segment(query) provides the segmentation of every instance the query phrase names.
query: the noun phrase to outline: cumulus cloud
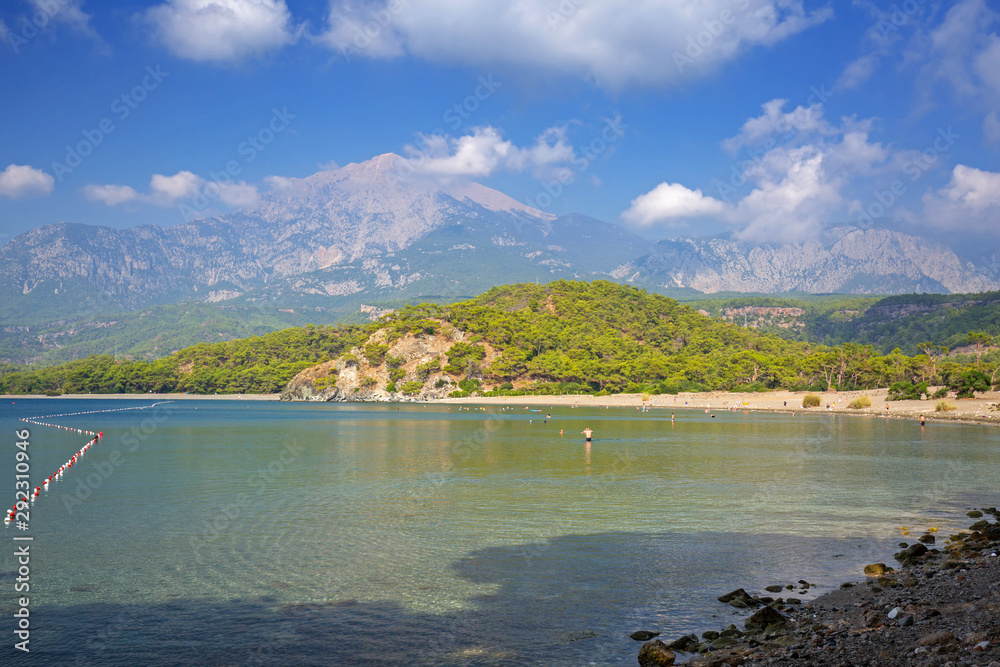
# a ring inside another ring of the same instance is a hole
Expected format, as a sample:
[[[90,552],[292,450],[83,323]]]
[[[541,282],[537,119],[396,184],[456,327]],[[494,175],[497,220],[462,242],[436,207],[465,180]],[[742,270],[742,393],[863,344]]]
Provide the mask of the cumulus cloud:
[[[723,214],[726,210],[726,203],[704,195],[701,190],[691,190],[682,185],[674,183],[662,183],[651,191],[634,199],[629,208],[621,215],[625,221],[639,227],[646,227],[665,222],[669,223],[674,220]]]
[[[721,143],[725,149],[734,153],[743,147],[757,144],[764,140],[780,134],[817,132],[823,134],[833,134],[836,130],[826,121],[822,104],[816,103],[807,107],[799,106],[791,112],[783,111],[788,100],[774,99],[762,105],[763,112],[760,116],[746,120],[737,136],[725,140]]]
[[[628,0],[553,3],[549,0],[480,0],[472,3],[453,0],[428,0],[405,4],[397,0],[379,0],[371,3],[332,0],[327,29],[320,40],[349,57],[387,58],[407,54],[439,62],[484,65],[510,64],[581,75],[614,89],[632,85],[663,85],[703,75],[754,47],[769,46],[827,20],[833,13],[828,7],[807,11],[802,0],[656,0],[638,3]]]
[[[538,178],[550,177],[574,159],[576,153],[567,140],[565,126],[550,128],[541,134],[532,145],[522,148],[503,138],[499,130],[490,126],[472,128],[471,134],[455,137],[444,135],[418,135],[418,145],[409,145],[404,148],[407,157],[395,168],[429,176],[472,178],[489,176],[501,171],[523,172],[530,171]]]
[[[0,197],[17,198],[32,196],[45,196],[52,192],[54,185],[54,178],[49,174],[41,170],[25,165],[9,164],[0,174]]]
[[[135,189],[129,186],[117,185],[102,185],[88,184],[83,189],[83,193],[86,198],[92,201],[98,201],[110,206],[115,206],[119,204],[139,199],[140,195]]]
[[[842,223],[846,212],[857,204],[846,194],[858,177],[873,177],[899,168],[906,153],[895,151],[869,138],[870,122],[845,117],[836,127],[825,118],[822,105],[810,105],[785,113],[785,100],[774,100],[764,105],[764,114],[745,122],[739,134],[722,144],[731,150],[764,144],[764,149],[754,149],[755,158],[739,164],[730,183],[718,182],[718,199],[678,183],[662,183],[651,191],[636,198],[622,215],[624,222],[637,226],[673,225],[693,217],[707,217],[732,226],[737,238],[757,242],[796,242],[814,238],[831,222]]]
[[[256,187],[243,181],[227,183],[208,181],[190,171],[181,171],[171,176],[156,174],[151,177],[149,193],[141,193],[129,186],[110,184],[106,185],[92,184],[83,187],[83,193],[86,198],[112,206],[133,201],[163,207],[169,207],[181,204],[189,204],[203,198],[206,202],[218,200],[229,206],[240,208],[251,208],[259,202],[259,192]]]
[[[163,4],[150,7],[143,16],[160,41],[177,56],[197,61],[231,62],[258,55],[286,45],[295,40],[291,14],[283,0],[169,0]]]
[[[966,231],[982,232],[997,235],[997,223],[1000,219],[1000,173],[990,172],[959,164],[954,167],[950,182],[944,187],[934,192],[927,193],[923,199],[925,220],[931,225],[946,229],[960,228]]]

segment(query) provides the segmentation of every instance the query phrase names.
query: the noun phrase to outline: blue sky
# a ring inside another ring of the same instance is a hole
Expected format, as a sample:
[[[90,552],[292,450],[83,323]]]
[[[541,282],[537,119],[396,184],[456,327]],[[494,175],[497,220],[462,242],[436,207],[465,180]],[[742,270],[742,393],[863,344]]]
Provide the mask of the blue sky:
[[[1000,5],[983,0],[828,3],[809,0],[536,0],[506,1],[178,0],[136,4],[87,0],[11,0],[0,6],[0,87],[0,233],[5,241],[36,226],[63,221],[120,226],[182,223],[185,203],[217,181],[207,215],[252,206],[284,177],[298,177],[393,151],[413,161],[413,168],[438,179],[473,179],[551,213],[578,212],[625,225],[650,238],[731,232],[752,242],[808,241],[841,224],[895,228],[954,241],[959,235],[986,249],[1000,234]]]

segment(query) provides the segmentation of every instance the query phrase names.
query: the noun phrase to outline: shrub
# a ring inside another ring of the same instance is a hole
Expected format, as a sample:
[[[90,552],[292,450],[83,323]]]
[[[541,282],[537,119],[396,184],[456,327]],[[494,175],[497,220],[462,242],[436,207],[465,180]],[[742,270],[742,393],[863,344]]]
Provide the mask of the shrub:
[[[936,403],[935,408],[935,412],[945,412],[957,410],[957,406],[953,402],[945,400],[941,400]]]
[[[382,362],[388,352],[389,346],[385,344],[369,343],[364,348],[364,354],[370,365],[377,365]]]
[[[428,362],[421,364],[416,367],[416,375],[422,380],[426,380],[434,373],[440,371],[440,361],[436,358]]]
[[[477,379],[467,379],[459,382],[458,384],[460,389],[464,392],[468,394],[477,391],[480,387],[480,381]]]
[[[816,407],[820,406],[821,402],[820,396],[813,394],[808,394],[803,397],[802,406],[804,408]]]
[[[933,393],[932,398],[937,399],[941,399],[947,397],[949,391],[947,387],[941,387]]]
[[[377,380],[374,376],[370,376],[366,375],[361,378],[359,382],[360,387],[365,389],[375,387],[377,384]]]
[[[869,407],[873,404],[870,397],[865,395],[853,399],[848,405],[848,409],[861,409]]]
[[[410,395],[414,395],[420,392],[424,385],[424,381],[412,381],[404,384],[401,389],[403,394]]]
[[[908,382],[897,382],[890,385],[887,397],[887,401],[908,400],[919,400],[923,395],[927,394],[927,382],[922,382],[915,385]]]
[[[982,392],[989,391],[990,387],[990,382],[986,375],[981,371],[975,369],[971,369],[962,373],[952,380],[951,389],[956,391],[956,398],[974,398],[975,392]]]
[[[391,382],[396,382],[402,379],[406,376],[406,371],[400,368],[393,368],[389,373],[389,377]]]
[[[652,399],[649,393],[645,392],[641,394],[641,401],[644,402],[648,402]]]
[[[341,358],[345,366],[353,364],[353,365],[357,366],[359,361],[357,356],[350,353],[343,354]]]
[[[497,390],[504,391],[510,391],[514,389],[514,385],[510,382],[505,382],[499,386]]]
[[[395,383],[396,382],[390,382],[386,387],[386,391],[390,393],[394,393],[397,391],[397,387]]]
[[[390,369],[395,369],[401,366],[404,362],[403,358],[390,355],[386,355],[385,360],[386,366]]]
[[[446,386],[450,384],[451,383],[447,380],[441,377],[435,384],[435,388],[439,389]]]

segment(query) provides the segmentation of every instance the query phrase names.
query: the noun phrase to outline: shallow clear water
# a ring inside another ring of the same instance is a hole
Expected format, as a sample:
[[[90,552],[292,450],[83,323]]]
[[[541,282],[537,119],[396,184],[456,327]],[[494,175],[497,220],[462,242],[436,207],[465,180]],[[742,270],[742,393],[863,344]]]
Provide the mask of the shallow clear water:
[[[158,409],[101,413],[44,420],[106,433],[102,442],[33,504],[29,532],[6,527],[0,584],[6,639],[0,657],[26,664],[413,665],[632,665],[638,648],[627,633],[650,628],[671,637],[739,621],[740,615],[714,597],[739,585],[759,592],[765,585],[809,580],[822,592],[858,575],[864,563],[889,559],[904,525],[917,536],[930,524],[947,533],[967,506],[996,503],[1000,429],[970,425],[936,424],[815,414],[781,415],[699,411],[553,408],[546,424],[543,412],[459,410],[458,406],[328,405],[224,401],[178,401]],[[28,400],[4,406],[0,474],[13,502],[14,434],[19,417],[152,404],[154,399]],[[31,534],[31,654],[12,650],[15,534]],[[31,429],[32,470],[39,480],[59,467],[87,438],[35,425]],[[578,432],[589,424],[596,432],[589,448]]]

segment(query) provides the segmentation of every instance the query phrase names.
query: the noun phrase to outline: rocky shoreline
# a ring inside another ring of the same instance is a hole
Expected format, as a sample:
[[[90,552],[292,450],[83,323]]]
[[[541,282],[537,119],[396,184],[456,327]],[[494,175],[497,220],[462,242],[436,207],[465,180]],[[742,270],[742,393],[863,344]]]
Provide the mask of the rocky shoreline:
[[[811,585],[801,579],[797,584],[777,584],[766,589],[771,595],[753,595],[740,588],[719,598],[721,604],[756,611],[744,621],[744,628],[730,627],[664,642],[649,631],[637,631],[632,638],[644,642],[637,657],[640,667],[659,667],[684,663],[697,667],[787,665],[961,667],[1000,667],[1000,523],[988,518],[1000,519],[997,508],[968,511],[968,516],[976,521],[969,530],[948,537],[940,546],[934,533],[927,533],[914,543],[901,543],[893,566],[875,562],[865,567],[866,581],[856,584],[849,583],[806,604],[793,597],[779,597],[800,588],[804,594]]]

